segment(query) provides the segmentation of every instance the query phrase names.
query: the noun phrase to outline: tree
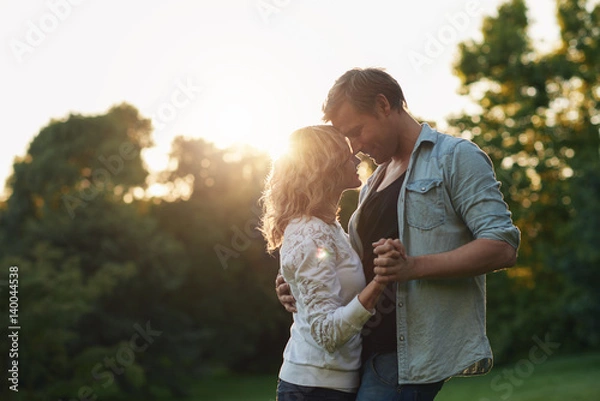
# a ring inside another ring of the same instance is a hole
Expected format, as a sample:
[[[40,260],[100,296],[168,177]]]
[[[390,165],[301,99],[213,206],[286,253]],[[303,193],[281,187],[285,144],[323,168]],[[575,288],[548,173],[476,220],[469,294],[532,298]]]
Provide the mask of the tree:
[[[600,226],[598,211],[598,180],[600,143],[598,133],[600,88],[598,79],[600,50],[598,46],[600,5],[590,6],[585,1],[563,0],[557,1],[557,15],[561,30],[561,46],[546,55],[536,51],[527,34],[528,23],[524,0],[513,0],[501,6],[496,17],[487,17],[482,26],[482,42],[468,41],[460,44],[455,70],[462,83],[461,93],[470,96],[479,106],[479,112],[452,117],[449,125],[456,127],[455,134],[469,137],[487,152],[492,159],[506,199],[523,234],[518,266],[507,271],[508,281],[502,274],[489,276],[490,289],[488,305],[490,336],[500,347],[496,355],[507,356],[510,349],[527,349],[531,336],[545,330],[560,337],[574,324],[579,333],[570,346],[598,345],[598,315],[599,299],[594,289],[599,283],[600,260],[597,248],[600,238],[596,227]],[[591,330],[596,336],[583,335]]]
[[[20,377],[24,387],[20,390],[31,399],[48,396],[74,398],[82,387],[89,385],[94,394],[110,395],[112,399],[127,398],[127,392],[149,396],[157,392],[181,393],[181,383],[173,377],[186,371],[180,362],[195,339],[189,318],[172,307],[188,265],[183,255],[183,246],[167,232],[161,231],[146,202],[132,197],[144,187],[147,174],[139,152],[150,143],[151,124],[131,106],[123,104],[112,108],[105,115],[93,116],[70,115],[65,121],[53,121],[34,138],[24,159],[15,162],[13,175],[9,180],[12,192],[0,217],[0,252],[21,264],[24,272],[21,288],[28,301],[21,318],[38,336],[23,338],[24,352],[20,360],[24,367]],[[128,342],[139,328],[153,333],[162,332],[149,352],[133,352]],[[55,356],[58,363],[47,366],[41,355]],[[112,358],[117,365],[105,372]]]
[[[186,184],[191,188],[189,198],[156,204],[153,213],[157,216],[164,231],[170,232],[184,245],[187,259],[192,262],[179,298],[179,308],[191,317],[197,329],[205,333],[194,349],[195,360],[190,361],[193,371],[206,374],[220,370],[257,371],[275,368],[280,362],[280,352],[273,352],[274,346],[282,350],[288,335],[290,317],[279,304],[273,288],[279,261],[266,255],[264,242],[257,228],[261,212],[257,203],[270,165],[269,156],[249,148],[220,149],[201,139],[175,138],[171,152],[175,167],[166,177],[165,182]]]

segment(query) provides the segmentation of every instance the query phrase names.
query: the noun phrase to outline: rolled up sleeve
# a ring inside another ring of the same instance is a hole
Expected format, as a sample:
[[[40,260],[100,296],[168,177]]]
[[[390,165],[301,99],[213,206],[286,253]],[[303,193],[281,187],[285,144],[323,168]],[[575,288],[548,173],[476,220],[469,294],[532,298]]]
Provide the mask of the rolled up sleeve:
[[[455,148],[452,156],[447,161],[452,164],[445,170],[451,172],[450,183],[450,191],[455,210],[461,215],[465,223],[471,231],[475,239],[483,238],[503,241],[518,249],[520,242],[520,231],[513,223],[511,214],[500,190],[501,183],[496,179],[491,161],[487,155],[474,143],[467,141],[461,141]]]

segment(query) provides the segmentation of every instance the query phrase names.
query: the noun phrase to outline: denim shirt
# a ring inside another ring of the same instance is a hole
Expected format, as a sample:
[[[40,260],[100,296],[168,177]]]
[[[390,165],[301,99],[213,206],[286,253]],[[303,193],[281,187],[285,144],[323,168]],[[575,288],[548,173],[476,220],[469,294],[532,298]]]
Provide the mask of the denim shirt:
[[[489,157],[475,143],[435,131],[427,124],[422,124],[422,129],[411,155],[405,178],[398,197],[398,214],[399,238],[405,246],[408,255],[413,257],[450,251],[479,238],[505,241],[517,249],[520,242],[520,231],[512,224],[511,215],[500,191]],[[398,380],[400,385],[437,382],[455,376],[485,374],[492,368],[492,353],[486,333],[486,286],[485,275],[465,278],[414,280],[398,284],[396,294]],[[386,164],[379,167],[362,188],[357,209],[350,220],[348,229],[352,245],[360,256],[363,252],[357,229],[362,203],[367,197],[377,176],[385,173]]]

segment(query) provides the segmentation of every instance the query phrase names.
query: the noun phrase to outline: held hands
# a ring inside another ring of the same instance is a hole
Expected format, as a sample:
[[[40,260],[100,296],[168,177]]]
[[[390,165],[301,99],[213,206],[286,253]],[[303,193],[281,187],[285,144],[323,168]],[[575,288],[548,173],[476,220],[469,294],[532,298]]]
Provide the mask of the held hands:
[[[374,252],[377,256],[374,260],[374,273],[376,274],[374,281],[384,289],[387,283],[395,281],[402,282],[407,281],[411,279],[409,275],[413,269],[412,260],[408,258],[403,244],[397,239],[381,239],[373,244]],[[287,311],[293,313],[297,312],[295,299],[291,294],[290,288],[288,283],[286,283],[282,275],[278,274],[276,278],[275,285],[276,293],[279,301]]]
[[[374,252],[377,256],[374,260],[374,270],[375,276],[374,280],[380,283],[399,282],[404,282],[410,280],[412,271],[414,269],[413,260],[408,258],[403,244],[397,239],[383,239],[383,238],[373,244]]]

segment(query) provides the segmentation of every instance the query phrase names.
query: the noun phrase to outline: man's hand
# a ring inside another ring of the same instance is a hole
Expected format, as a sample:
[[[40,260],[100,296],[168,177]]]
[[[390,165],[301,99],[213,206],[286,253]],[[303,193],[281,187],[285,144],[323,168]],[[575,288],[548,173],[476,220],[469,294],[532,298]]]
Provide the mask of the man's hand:
[[[375,280],[380,283],[399,282],[404,282],[410,280],[413,267],[412,261],[408,258],[403,244],[397,239],[382,239],[373,244],[374,248],[374,252],[377,256],[374,260],[374,266]]]
[[[275,283],[276,287],[275,286],[277,296],[280,302],[288,312],[294,313],[297,312],[295,305],[296,300],[294,298],[291,294],[290,288],[288,283],[286,283],[282,275],[278,272]]]
[[[396,259],[400,258],[407,259],[406,251],[404,246],[399,239],[389,239],[381,238],[380,240],[372,244],[374,248],[374,253],[381,257],[387,257]]]

